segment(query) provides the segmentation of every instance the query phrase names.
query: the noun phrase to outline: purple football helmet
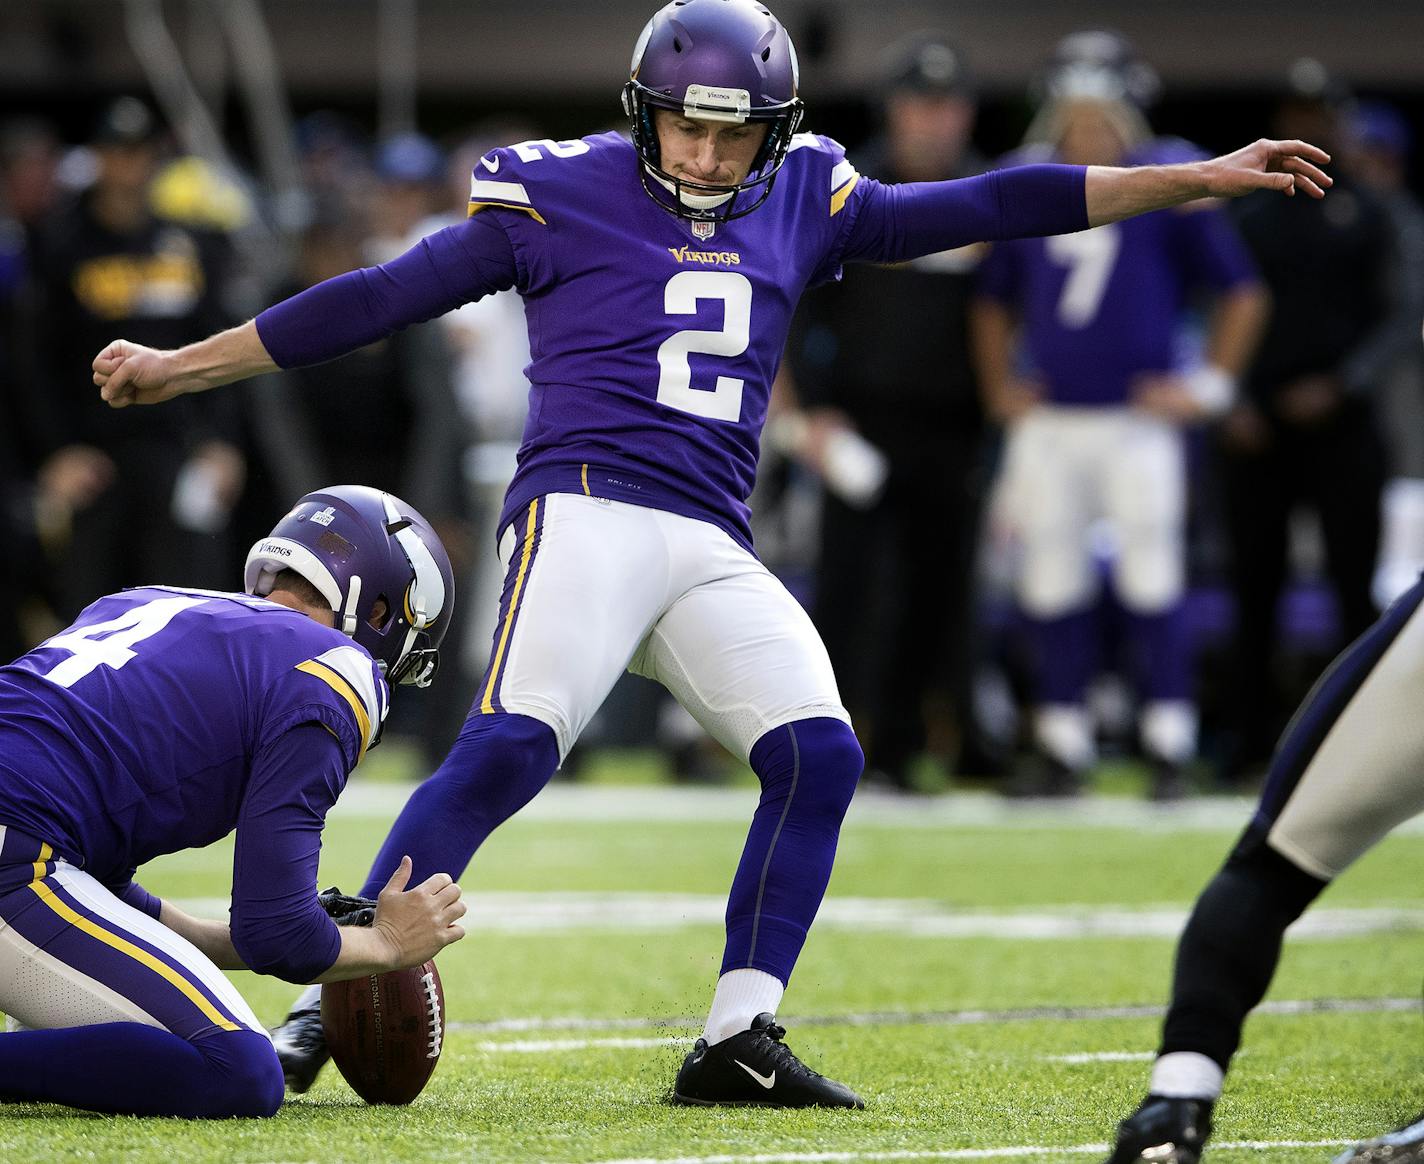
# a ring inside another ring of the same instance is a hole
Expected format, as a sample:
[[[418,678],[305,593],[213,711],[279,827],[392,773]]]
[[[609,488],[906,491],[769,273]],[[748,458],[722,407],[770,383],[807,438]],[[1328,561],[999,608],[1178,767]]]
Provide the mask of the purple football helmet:
[[[454,596],[453,569],[439,537],[415,509],[391,494],[365,486],[334,486],[306,494],[248,554],[244,575],[245,592],[261,597],[269,593],[278,572],[291,568],[319,590],[336,616],[336,627],[369,651],[391,684],[429,685],[439,665],[438,647],[451,621]],[[370,622],[378,598],[385,600],[386,616],[378,627]]]
[[[654,15],[641,33],[632,58],[630,79],[623,89],[623,105],[632,122],[632,138],[642,162],[642,184],[658,204],[680,217],[726,221],[748,214],[766,201],[803,114],[803,105],[797,95],[800,74],[793,44],[781,23],[758,0],[673,0]],[[669,109],[689,118],[734,124],[768,122],[768,133],[745,181],[730,186],[703,184],[680,179],[662,169],[654,109]]]

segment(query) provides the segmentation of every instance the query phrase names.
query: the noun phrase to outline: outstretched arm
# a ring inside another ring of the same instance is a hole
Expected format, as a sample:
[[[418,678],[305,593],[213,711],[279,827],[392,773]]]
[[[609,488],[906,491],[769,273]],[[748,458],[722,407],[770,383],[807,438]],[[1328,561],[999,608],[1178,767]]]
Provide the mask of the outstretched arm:
[[[318,284],[262,312],[257,319],[178,350],[161,351],[118,339],[94,359],[94,381],[111,407],[159,403],[187,392],[198,392],[263,372],[323,362],[363,347],[405,327],[434,318],[466,302],[515,285],[517,270],[511,242],[491,214],[484,214],[431,235],[404,254],[380,266],[353,271]]]
[[[116,408],[134,404],[156,404],[186,393],[201,391],[276,369],[277,365],[262,342],[253,320],[177,350],[159,350],[119,339],[104,348],[93,361],[93,379],[105,401]]]
[[[1233,198],[1260,190],[1274,190],[1293,196],[1299,189],[1318,199],[1334,181],[1318,167],[1331,159],[1323,150],[1300,140],[1276,141],[1262,139],[1233,153],[1201,162],[1125,168],[1088,166],[1085,187],[1089,226],[1095,226],[1209,197]]]

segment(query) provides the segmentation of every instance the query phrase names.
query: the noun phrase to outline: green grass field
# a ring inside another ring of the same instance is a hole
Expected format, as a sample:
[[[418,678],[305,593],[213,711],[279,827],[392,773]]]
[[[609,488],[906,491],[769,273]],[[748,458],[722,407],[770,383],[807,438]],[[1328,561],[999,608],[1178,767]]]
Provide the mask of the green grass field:
[[[796,1113],[672,1108],[663,1097],[703,1015],[717,971],[722,903],[756,792],[557,785],[493,837],[462,880],[473,905],[469,938],[440,956],[451,1029],[433,1083],[409,1109],[366,1108],[331,1068],[307,1096],[293,1098],[274,1120],[208,1124],[96,1117],[25,1104],[0,1109],[0,1161],[729,1161],[1100,1159],[1113,1125],[1143,1092],[1177,926],[1245,818],[1248,802],[1195,802],[1176,812],[1105,797],[1061,810],[1015,809],[983,796],[895,800],[863,794],[851,810],[830,895],[781,1009],[790,1045],[810,1063],[854,1085],[868,1100],[865,1112]],[[1333,887],[1289,945],[1266,1012],[1253,1018],[1219,1115],[1212,1161],[1329,1161],[1333,1145],[1385,1129],[1421,1107],[1420,968],[1424,963],[1424,835],[1411,831],[1391,839]],[[356,888],[404,788],[358,780],[328,827],[322,882]],[[228,888],[229,844],[156,862],[141,876],[152,891],[212,911]],[[295,989],[242,973],[234,978],[265,1020],[278,1021]]]

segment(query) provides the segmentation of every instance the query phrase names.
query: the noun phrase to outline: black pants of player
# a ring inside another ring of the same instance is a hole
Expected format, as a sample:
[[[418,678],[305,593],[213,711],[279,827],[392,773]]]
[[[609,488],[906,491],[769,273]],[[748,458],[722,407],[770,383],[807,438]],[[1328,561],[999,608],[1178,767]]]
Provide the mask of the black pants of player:
[[[820,571],[813,617],[829,652],[843,699],[867,754],[867,772],[883,772],[894,784],[907,784],[909,763],[926,743],[926,708],[937,701],[963,732],[968,726],[972,577],[982,498],[983,473],[978,434],[937,435],[936,442],[884,449],[894,466],[883,496],[873,508],[856,511],[828,495],[822,517]]]
[[[1296,506],[1307,505],[1318,514],[1324,538],[1327,570],[1337,602],[1340,620],[1338,646],[1362,633],[1378,616],[1370,591],[1380,539],[1380,500],[1384,481],[1382,449],[1369,408],[1362,402],[1351,402],[1326,424],[1310,429],[1276,427],[1270,449],[1251,455],[1227,453],[1223,458],[1227,524],[1233,556],[1232,582],[1237,610],[1232,708],[1237,764],[1249,764],[1265,760],[1285,722],[1287,706],[1278,693],[1273,668],[1277,644],[1277,607],[1286,579],[1290,514]]]

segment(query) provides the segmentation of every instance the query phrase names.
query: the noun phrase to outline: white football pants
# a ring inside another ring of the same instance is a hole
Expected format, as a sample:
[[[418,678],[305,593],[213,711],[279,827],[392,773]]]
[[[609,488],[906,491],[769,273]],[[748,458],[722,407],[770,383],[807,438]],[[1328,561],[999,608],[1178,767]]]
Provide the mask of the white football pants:
[[[1003,483],[1005,510],[1022,544],[1022,562],[1015,581],[1018,600],[1028,615],[1041,618],[1058,617],[1086,607],[1096,591],[1096,578],[1090,529],[1098,519],[1108,519],[1115,537],[1114,580],[1118,597],[1133,613],[1152,614],[1166,610],[1180,599],[1184,588],[1185,467],[1181,431],[1171,422],[1127,408],[1046,407],[1036,408],[1014,424],[1008,436]]]
[[[562,759],[625,669],[661,682],[716,740],[745,761],[757,739],[773,728],[804,718],[833,717],[848,722],[824,646],[804,609],[754,555],[713,524],[656,509],[560,492],[533,501],[501,538],[500,553],[508,571],[488,670],[476,697],[476,710],[513,712],[539,719],[554,731]]]

